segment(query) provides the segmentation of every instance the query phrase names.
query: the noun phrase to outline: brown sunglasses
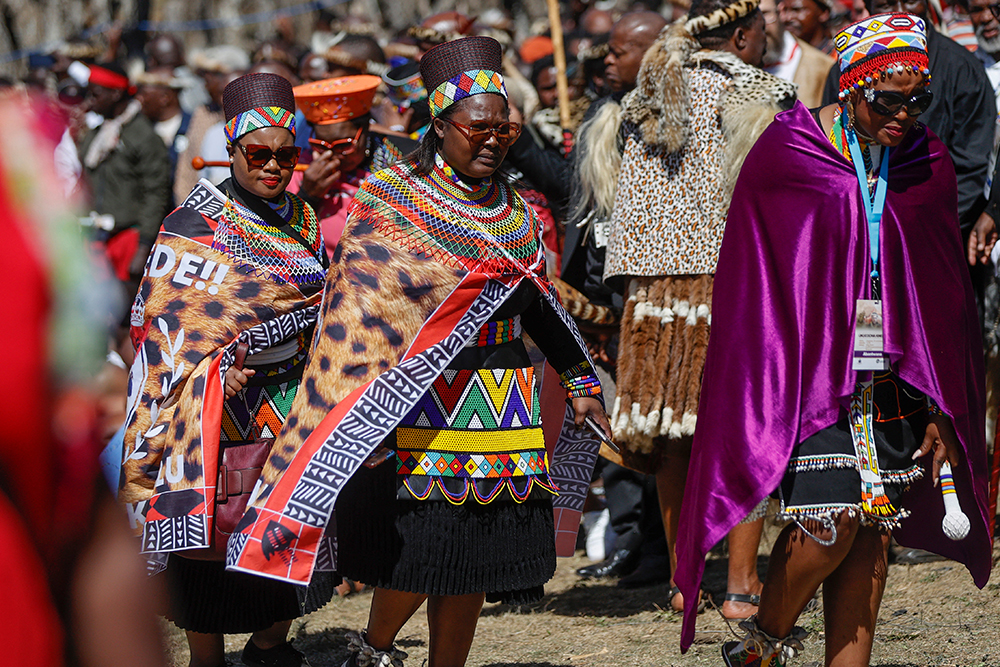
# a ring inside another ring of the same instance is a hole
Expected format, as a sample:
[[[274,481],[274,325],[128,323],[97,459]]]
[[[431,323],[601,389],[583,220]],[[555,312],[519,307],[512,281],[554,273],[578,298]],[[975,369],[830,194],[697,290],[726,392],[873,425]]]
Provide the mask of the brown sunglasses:
[[[506,122],[493,126],[483,123],[476,123],[472,125],[465,125],[446,118],[439,119],[453,126],[464,136],[471,146],[476,147],[482,146],[492,135],[502,147],[508,147],[516,141],[521,131],[521,125],[514,122]]]

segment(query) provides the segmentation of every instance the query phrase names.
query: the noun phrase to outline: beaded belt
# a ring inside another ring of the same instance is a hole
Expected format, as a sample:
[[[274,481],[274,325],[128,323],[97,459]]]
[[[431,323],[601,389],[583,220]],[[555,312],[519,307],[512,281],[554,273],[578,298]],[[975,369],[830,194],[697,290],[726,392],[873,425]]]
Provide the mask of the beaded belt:
[[[522,332],[520,316],[516,316],[512,318],[488,322],[481,328],[477,336],[473,337],[466,343],[465,347],[480,347],[504,344],[519,338]]]

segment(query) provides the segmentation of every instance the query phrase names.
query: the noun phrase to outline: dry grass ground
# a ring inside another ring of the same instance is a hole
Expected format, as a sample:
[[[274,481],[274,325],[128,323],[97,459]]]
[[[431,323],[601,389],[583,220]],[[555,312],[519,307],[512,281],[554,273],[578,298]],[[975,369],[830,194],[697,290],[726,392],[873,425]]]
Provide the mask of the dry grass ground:
[[[617,588],[614,582],[581,582],[573,571],[588,562],[580,555],[570,559],[560,559],[556,575],[546,588],[546,597],[538,604],[521,608],[487,605],[480,619],[477,636],[468,663],[469,667],[547,667],[716,666],[721,665],[720,646],[732,634],[718,612],[710,607],[698,620],[697,642],[685,656],[679,652],[680,616],[667,611],[667,585],[629,591]],[[891,565],[871,664],[886,667],[1000,666],[1000,579],[994,569],[995,582],[978,591],[964,567],[950,561],[909,566]],[[370,596],[364,593],[344,599],[336,598],[322,610],[296,621],[291,628],[297,646],[307,654],[313,667],[340,667],[346,657],[345,630],[365,627]],[[427,655],[427,625],[421,609],[399,634],[399,646],[409,652],[408,666],[421,667]],[[811,667],[823,664],[822,604],[799,620],[811,633],[805,652],[793,664]],[[725,557],[712,557],[706,569],[705,585],[719,605],[725,588]],[[187,651],[182,632],[164,622],[171,666],[187,666]],[[227,637],[230,660],[237,665],[247,635]],[[1000,557],[1000,551],[994,553],[995,564]]]

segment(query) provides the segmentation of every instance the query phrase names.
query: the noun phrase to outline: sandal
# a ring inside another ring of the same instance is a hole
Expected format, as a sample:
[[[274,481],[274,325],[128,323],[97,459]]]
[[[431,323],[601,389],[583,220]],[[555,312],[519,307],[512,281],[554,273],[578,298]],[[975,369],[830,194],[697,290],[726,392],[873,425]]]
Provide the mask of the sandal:
[[[766,634],[758,627],[755,615],[740,622],[739,627],[747,633],[742,640],[726,642],[722,647],[722,656],[726,667],[784,667],[803,650],[803,642],[809,634],[803,628],[795,626],[787,637],[779,639]]]
[[[749,594],[733,593],[727,592],[724,597],[724,601],[743,603],[759,607],[760,601],[760,595],[754,594]],[[729,620],[742,620],[749,616],[731,617],[723,615],[723,617]]]
[[[675,610],[673,606],[673,601],[675,597],[681,593],[680,589],[676,586],[672,586],[668,594],[668,605],[673,612],[678,613],[682,613]],[[697,615],[703,613],[706,607],[706,602],[707,594],[703,589],[699,589],[699,602],[696,611]]]
[[[347,597],[354,594],[362,592],[366,587],[366,585],[362,583],[343,578],[342,583],[336,586],[335,589],[336,594],[341,597]]]

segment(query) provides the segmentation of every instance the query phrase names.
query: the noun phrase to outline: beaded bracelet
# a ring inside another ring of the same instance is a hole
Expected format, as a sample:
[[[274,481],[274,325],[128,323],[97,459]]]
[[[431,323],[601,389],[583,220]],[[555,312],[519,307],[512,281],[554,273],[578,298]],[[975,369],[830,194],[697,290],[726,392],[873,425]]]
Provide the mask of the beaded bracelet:
[[[947,416],[945,412],[944,413],[932,398],[926,396],[927,404],[927,411],[930,416]]]
[[[602,391],[600,381],[589,362],[585,361],[560,374],[560,383],[566,389],[569,398],[578,398],[599,395]]]

